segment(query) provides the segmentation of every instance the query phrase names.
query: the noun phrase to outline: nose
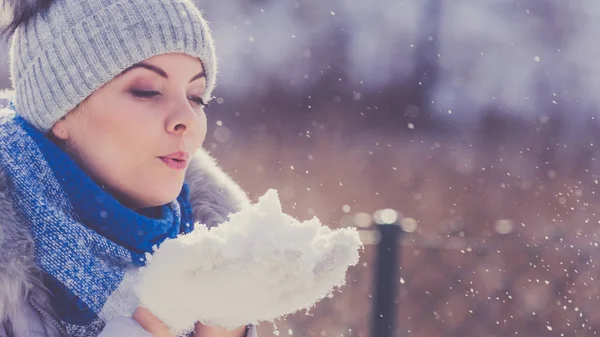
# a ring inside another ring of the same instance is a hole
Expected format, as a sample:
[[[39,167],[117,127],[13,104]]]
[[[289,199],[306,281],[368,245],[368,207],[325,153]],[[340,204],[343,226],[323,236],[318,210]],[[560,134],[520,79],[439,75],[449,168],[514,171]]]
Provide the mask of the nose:
[[[178,105],[168,117],[166,123],[166,128],[168,132],[173,134],[182,136],[195,130],[198,130],[200,120],[204,116],[199,116],[204,114],[203,109],[194,109],[186,102]]]

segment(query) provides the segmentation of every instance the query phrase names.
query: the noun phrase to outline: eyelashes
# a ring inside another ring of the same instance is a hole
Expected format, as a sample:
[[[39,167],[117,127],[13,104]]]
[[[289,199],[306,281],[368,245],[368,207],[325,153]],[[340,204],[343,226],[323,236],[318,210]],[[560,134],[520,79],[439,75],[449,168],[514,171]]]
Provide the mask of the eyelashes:
[[[149,91],[133,89],[130,92],[134,97],[142,99],[156,99],[160,98],[161,94],[160,92],[156,91]],[[196,104],[204,107],[208,107],[208,105],[201,97],[197,96],[188,96],[188,99]]]
[[[204,101],[201,97],[197,96],[188,96],[188,100],[189,99],[195,103],[204,107],[208,107],[208,104],[204,102]]]
[[[158,98],[160,95],[160,93],[156,91],[146,91],[133,89],[131,92],[132,95],[138,98]]]

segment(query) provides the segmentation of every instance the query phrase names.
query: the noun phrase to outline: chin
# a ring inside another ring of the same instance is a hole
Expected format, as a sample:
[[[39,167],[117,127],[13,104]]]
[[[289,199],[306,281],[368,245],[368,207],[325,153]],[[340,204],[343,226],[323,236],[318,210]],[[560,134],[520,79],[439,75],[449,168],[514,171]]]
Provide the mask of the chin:
[[[177,198],[177,195],[172,198],[170,197],[162,197],[162,196],[151,198],[153,199],[147,199],[141,202],[137,203],[138,204],[133,207],[136,208],[148,208],[166,205],[173,201]]]
[[[155,195],[157,204],[156,206],[163,205],[171,202],[175,200],[179,195],[183,186],[183,182],[179,184],[176,184],[165,186],[161,189],[156,191]]]
[[[138,188],[131,188],[136,193],[129,194],[129,202],[136,208],[146,208],[160,206],[173,202],[180,195],[183,185],[183,180],[179,181],[170,181],[159,184],[155,181],[144,184]]]

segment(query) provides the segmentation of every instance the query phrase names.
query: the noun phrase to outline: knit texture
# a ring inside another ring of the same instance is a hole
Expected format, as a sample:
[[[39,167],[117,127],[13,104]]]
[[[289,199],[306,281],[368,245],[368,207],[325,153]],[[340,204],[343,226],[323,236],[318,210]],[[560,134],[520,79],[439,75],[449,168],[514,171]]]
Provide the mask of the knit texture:
[[[123,206],[106,191],[94,182],[66,153],[20,116],[8,115],[0,119],[0,164],[7,175],[14,204],[19,206],[17,210],[24,224],[29,226],[35,245],[35,259],[44,275],[44,283],[52,295],[51,302],[67,331],[67,336],[94,336],[100,332],[106,321],[118,316],[130,316],[139,304],[134,289],[138,267],[145,264],[145,253],[152,252],[154,245],[158,246],[166,239],[193,231],[192,207],[189,201],[189,189],[185,184],[178,199],[166,205],[135,212]]]
[[[97,89],[134,64],[156,55],[173,52],[181,52],[198,58],[202,61],[207,78],[207,87],[203,98],[206,103],[210,100],[215,83],[217,69],[215,51],[209,28],[198,9],[191,0],[55,0],[49,8],[18,28],[11,41],[10,60],[11,81],[15,90],[15,103],[18,113],[39,130],[46,132],[60,119]]]

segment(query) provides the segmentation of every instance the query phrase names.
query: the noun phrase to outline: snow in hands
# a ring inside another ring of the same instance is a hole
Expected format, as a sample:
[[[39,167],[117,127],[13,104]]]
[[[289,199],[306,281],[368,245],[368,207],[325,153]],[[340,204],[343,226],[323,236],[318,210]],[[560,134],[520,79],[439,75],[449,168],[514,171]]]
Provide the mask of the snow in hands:
[[[251,205],[230,217],[229,221],[211,229],[198,224],[193,232],[164,242],[148,260],[148,264],[140,270],[137,292],[141,304],[169,326],[175,333],[187,333],[197,321],[230,329],[248,324],[256,324],[262,321],[269,321],[300,310],[309,308],[345,283],[347,269],[357,263],[362,244],[355,228],[347,228],[334,230],[322,225],[317,218],[302,222],[283,212],[276,190],[269,190],[256,204]]]

